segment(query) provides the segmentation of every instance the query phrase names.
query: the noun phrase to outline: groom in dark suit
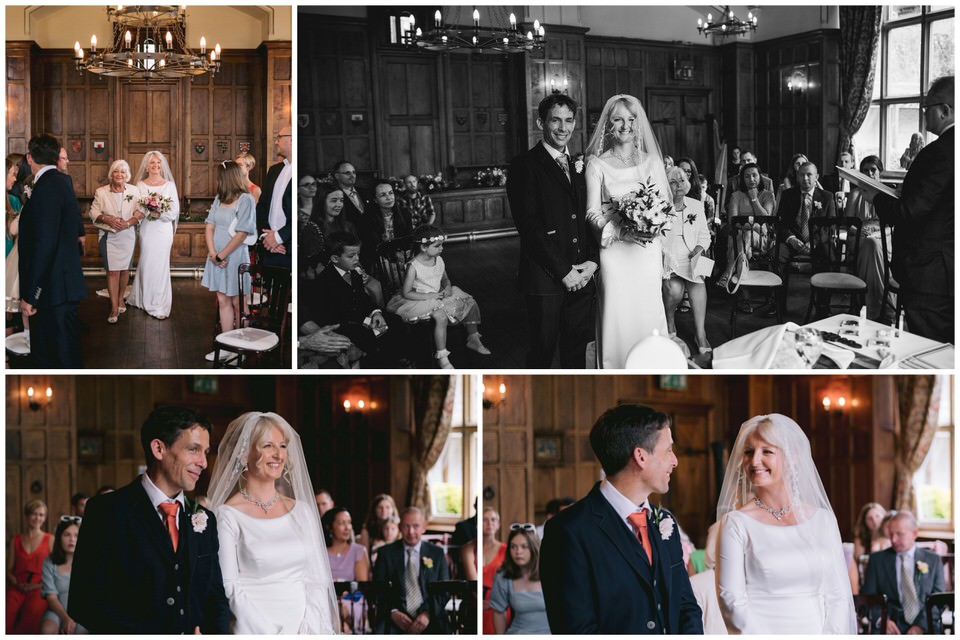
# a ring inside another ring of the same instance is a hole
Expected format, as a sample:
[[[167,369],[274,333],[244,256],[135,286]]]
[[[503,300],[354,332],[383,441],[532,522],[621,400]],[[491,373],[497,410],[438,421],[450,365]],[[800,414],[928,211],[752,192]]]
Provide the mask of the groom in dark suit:
[[[43,134],[30,139],[26,158],[33,175],[32,193],[24,205],[20,221],[19,249],[20,305],[22,311],[30,316],[32,365],[37,368],[82,368],[79,332],[78,303],[87,296],[77,246],[77,227],[80,216],[78,203],[69,177],[56,169],[61,146],[53,136]]]
[[[668,511],[650,506],[648,495],[668,491],[670,475],[677,464],[667,415],[639,405],[621,405],[605,412],[591,430],[590,443],[607,477],[595,486],[586,497],[546,522],[540,562],[541,580],[551,632],[557,634],[703,634],[702,615],[689,582],[676,521]]]
[[[931,628],[925,612],[925,598],[932,593],[945,592],[945,585],[942,562],[939,555],[914,545],[919,530],[915,516],[909,511],[901,510],[888,522],[892,547],[870,554],[861,594],[883,593],[887,597],[888,615],[886,634],[932,634],[940,631]]]
[[[274,140],[277,153],[283,157],[282,161],[271,166],[268,170],[257,207],[257,226],[260,233],[259,248],[262,264],[291,268],[292,262],[291,236],[292,202],[292,162],[293,156],[292,127],[286,126],[280,129]]]
[[[68,605],[69,615],[94,634],[139,634],[228,633],[230,613],[219,567],[217,525],[213,513],[186,499],[183,492],[193,490],[207,463],[211,426],[207,419],[185,408],[169,407],[153,410],[141,428],[141,441],[147,460],[147,473],[116,491],[89,499],[74,558]]]
[[[526,297],[530,328],[530,350],[526,363],[528,368],[550,368],[559,341],[561,367],[582,369],[586,366],[586,346],[592,336],[595,287],[593,277],[599,263],[599,247],[585,220],[586,188],[582,160],[571,160],[567,144],[575,129],[577,104],[566,95],[554,94],[542,101],[538,108],[538,126],[543,130],[543,140],[531,149],[514,158],[508,172],[507,190],[512,216],[520,236],[519,287]]]
[[[450,580],[449,569],[442,549],[428,542],[422,541],[424,522],[422,511],[414,507],[409,507],[402,512],[400,525],[401,539],[379,548],[373,574],[375,581],[390,581],[391,588],[382,604],[390,612],[384,629],[377,629],[378,633],[403,634],[435,634],[447,632],[443,614],[444,600],[428,595],[427,583]]]

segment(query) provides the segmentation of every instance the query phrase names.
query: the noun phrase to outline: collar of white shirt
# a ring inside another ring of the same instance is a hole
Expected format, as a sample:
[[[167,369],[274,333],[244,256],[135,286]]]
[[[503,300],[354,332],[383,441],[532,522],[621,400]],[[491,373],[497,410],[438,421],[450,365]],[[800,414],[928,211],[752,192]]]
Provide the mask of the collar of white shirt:
[[[420,555],[421,547],[423,543],[422,540],[412,547],[403,542],[404,557],[405,562],[408,555],[409,555],[409,551],[413,550],[415,555],[418,556]]]
[[[605,479],[601,484],[600,489],[601,494],[615,510],[622,521],[632,534],[636,535],[636,528],[626,519],[632,514],[639,511],[644,508],[651,509],[648,500],[638,506],[620,492],[610,481]]]
[[[34,184],[39,180],[41,176],[51,170],[56,170],[56,165],[46,165],[39,169],[36,173],[33,178]]]
[[[159,489],[145,472],[141,477],[142,485],[148,496],[153,506],[155,511],[162,520],[164,516],[159,510],[159,505],[164,502],[176,501],[180,503],[182,509],[186,510],[185,498],[182,489],[178,494],[172,498],[168,496],[160,489]]]
[[[550,145],[543,141],[540,142],[555,161],[562,155],[566,155],[569,157],[568,149],[566,146],[562,151],[558,151]]]

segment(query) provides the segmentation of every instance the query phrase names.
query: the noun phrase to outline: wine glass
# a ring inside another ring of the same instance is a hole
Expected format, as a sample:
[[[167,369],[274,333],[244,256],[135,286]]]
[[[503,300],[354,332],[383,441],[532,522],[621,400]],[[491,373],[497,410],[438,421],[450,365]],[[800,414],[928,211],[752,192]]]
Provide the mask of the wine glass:
[[[823,349],[823,339],[818,330],[813,328],[806,327],[800,328],[795,332],[795,342],[797,351],[806,364],[807,368],[812,368],[819,358]]]

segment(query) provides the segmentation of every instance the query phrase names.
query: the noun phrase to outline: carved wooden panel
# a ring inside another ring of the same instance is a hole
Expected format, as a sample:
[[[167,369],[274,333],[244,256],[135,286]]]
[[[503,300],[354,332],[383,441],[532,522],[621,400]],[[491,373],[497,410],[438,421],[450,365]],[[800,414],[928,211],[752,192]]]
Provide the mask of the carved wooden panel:
[[[510,213],[505,187],[488,187],[490,188],[462,189],[441,192],[431,195],[437,215],[436,224],[449,233],[459,233],[499,229],[508,229],[514,226]]]
[[[565,85],[568,95],[581,105],[586,95],[585,68],[586,57],[583,53],[585,46],[585,29],[550,25],[550,34],[544,52],[535,52],[527,55],[526,74],[524,86],[525,103],[527,107],[526,130],[527,134],[526,147],[530,148],[542,139],[542,134],[536,123],[538,117],[537,108],[540,102],[551,93],[552,88],[563,91]],[[587,139],[584,123],[583,109],[577,115],[576,129],[568,144],[573,154],[581,151]]]

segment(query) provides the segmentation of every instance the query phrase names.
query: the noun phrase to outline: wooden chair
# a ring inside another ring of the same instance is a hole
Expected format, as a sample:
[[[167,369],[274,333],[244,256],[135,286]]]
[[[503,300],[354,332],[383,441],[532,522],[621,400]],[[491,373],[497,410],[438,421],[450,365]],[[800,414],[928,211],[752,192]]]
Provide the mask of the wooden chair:
[[[730,322],[731,326],[731,338],[736,337],[736,323],[741,291],[744,287],[768,289],[776,305],[776,318],[778,324],[782,323],[782,309],[778,302],[783,281],[778,273],[779,265],[779,243],[777,236],[779,222],[777,216],[735,216],[730,220],[731,230],[729,242],[737,243],[741,235],[748,233],[752,234],[759,233],[761,240],[759,251],[751,250],[748,257],[749,271],[740,282],[740,287],[732,298]]]
[[[248,300],[247,296],[240,295],[240,315],[237,329],[219,333],[214,340],[214,368],[220,368],[229,364],[220,359],[220,350],[228,350],[238,354],[237,359],[228,362],[240,369],[248,356],[253,356],[259,364],[265,354],[273,351],[281,344],[286,328],[291,285],[291,270],[280,267],[263,265],[242,264],[238,270],[240,281],[249,280],[251,284],[251,293]]]
[[[925,601],[925,606],[927,622],[926,634],[937,635],[954,635],[955,627],[955,595],[953,591],[929,594]],[[944,621],[944,612],[949,612],[949,616]]]
[[[380,280],[383,290],[385,301],[389,301],[392,296],[401,290],[405,276],[407,263],[412,259],[411,236],[405,236],[389,241],[382,242],[377,249],[377,259],[375,276]]]
[[[476,581],[455,580],[431,582],[427,584],[428,595],[444,603],[443,609],[447,631],[455,635],[475,635],[477,631]]]
[[[898,282],[894,278],[892,272],[892,262],[890,258],[892,247],[892,241],[894,226],[885,224],[881,218],[880,223],[881,247],[883,262],[883,277],[884,287],[882,303],[879,313],[878,320],[882,318],[887,307],[890,306],[889,296],[892,294],[897,296],[897,299],[894,310],[895,314],[894,321],[894,326],[899,326],[899,322],[900,316],[903,310],[902,299]],[[889,231],[891,241],[889,246],[887,240]]]
[[[378,625],[382,625],[390,613],[386,606],[381,606],[393,585],[390,581],[336,581],[333,586],[340,605],[341,629],[349,628],[351,633],[356,635],[376,632]]]
[[[866,283],[854,274],[847,272],[846,265],[856,266],[863,220],[855,217],[820,216],[809,219],[811,259],[813,266],[813,273],[810,280],[810,295],[804,324],[809,322],[815,303],[819,311],[829,314],[831,297],[834,293],[851,295],[849,312],[856,315],[863,304],[867,290]],[[855,241],[849,244],[841,230],[846,230],[846,235],[855,234]],[[845,255],[847,246],[851,248],[849,255]]]
[[[856,613],[858,635],[869,635],[886,634],[886,629],[888,618],[888,606],[886,594],[863,594],[854,596],[854,605]]]
[[[945,587],[946,591],[954,591],[955,577],[955,557],[953,553],[947,553],[945,554],[941,554],[941,558],[945,582]]]

